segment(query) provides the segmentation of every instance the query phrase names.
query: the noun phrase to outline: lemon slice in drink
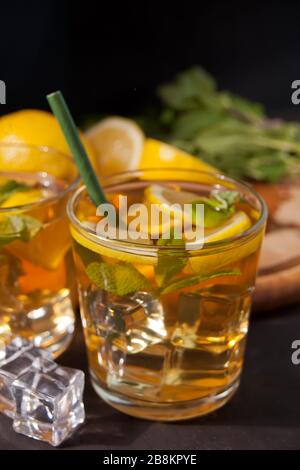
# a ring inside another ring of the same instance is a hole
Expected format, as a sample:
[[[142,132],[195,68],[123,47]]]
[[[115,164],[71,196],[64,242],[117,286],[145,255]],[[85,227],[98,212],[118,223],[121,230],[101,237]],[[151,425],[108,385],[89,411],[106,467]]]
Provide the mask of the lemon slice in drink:
[[[175,214],[178,206],[178,214],[182,214],[182,209],[184,204],[190,204],[197,201],[201,204],[201,197],[197,194],[190,192],[172,189],[156,184],[147,187],[144,193],[146,202],[152,204],[159,204],[162,211],[169,213],[174,212]],[[225,238],[229,238],[245,231],[251,226],[251,222],[247,214],[243,211],[239,211],[231,217],[224,223],[205,235],[204,243],[214,242]],[[187,248],[194,245],[194,243],[186,243]],[[180,205],[175,207],[174,204]]]
[[[204,240],[204,248],[200,250],[193,256],[192,251],[193,248],[192,243],[187,243],[186,248],[191,251],[184,272],[188,274],[208,274],[221,269],[249,255],[258,249],[263,235],[263,231],[254,237],[243,243],[235,245],[233,244],[229,247],[215,253],[208,252],[205,248],[205,243],[225,239],[243,233],[251,226],[251,221],[245,212],[238,212],[223,226],[212,232]],[[135,264],[140,271],[143,265],[153,266],[157,264],[157,253],[151,256],[138,253],[129,248],[130,251],[117,249],[117,247],[100,245],[95,238],[94,240],[83,235],[73,226],[71,226],[71,232],[74,239],[80,244],[86,248],[102,256],[110,257],[113,259]]]
[[[199,273],[208,274],[239,260],[255,251],[259,247],[261,237],[257,237],[244,243],[240,243],[235,246],[234,245],[229,249],[224,248],[223,252],[212,253],[205,249],[206,244],[223,240],[242,234],[251,227],[251,221],[247,214],[242,211],[238,211],[225,222],[214,229],[205,234],[203,242],[203,248],[196,253],[198,242],[189,242],[185,245],[187,250],[195,250],[195,255],[189,257],[185,270],[188,273]],[[199,200],[199,195],[189,192],[170,189],[160,185],[151,185],[145,191],[146,200],[150,203],[158,204],[162,204],[162,209],[170,213],[172,204],[176,203],[183,204]]]
[[[162,204],[166,211],[171,211],[171,205],[178,203],[180,204],[191,203],[199,199],[199,195],[191,192],[187,192],[179,190],[170,189],[161,185],[155,184],[148,186],[145,190],[144,194],[147,202],[154,204]]]
[[[261,237],[252,238],[244,243],[231,244],[231,245],[215,252],[209,251],[204,248],[206,244],[223,240],[242,234],[251,227],[251,221],[246,213],[242,211],[239,211],[230,218],[227,222],[204,237],[203,250],[200,249],[195,256],[191,255],[185,268],[186,273],[208,274],[221,269],[253,253],[259,246]],[[186,249],[191,250],[196,249],[197,242],[193,242],[189,243],[186,243]]]
[[[170,213],[172,211],[176,212],[176,205],[174,209],[174,204],[178,204],[181,206],[192,203],[196,201],[200,201],[199,195],[191,192],[170,189],[160,185],[151,185],[146,188],[145,193],[146,202],[153,204],[161,204],[161,210]],[[251,225],[251,220],[245,212],[239,211],[232,216],[224,223],[213,230],[211,230],[204,236],[204,244],[221,240],[237,235],[247,230]],[[189,243],[186,243],[186,249],[192,249],[197,245],[197,242],[193,242]],[[178,213],[182,214],[182,210],[178,209]]]
[[[131,263],[145,265],[154,265],[158,262],[154,252],[154,256],[149,256],[137,253],[135,253],[133,249],[126,250],[126,248],[122,249],[116,246],[112,242],[111,246],[105,245],[102,241],[101,244],[97,241],[97,236],[89,237],[89,238],[81,234],[75,227],[71,225],[70,228],[71,234],[75,241],[84,247],[99,255],[126,262]]]
[[[204,239],[204,249],[198,251],[193,255],[192,250],[196,248],[194,243],[186,243],[186,249],[192,251],[184,271],[192,273],[206,273],[214,271],[248,255],[258,247],[260,241],[256,239],[254,242],[241,243],[231,249],[225,249],[217,253],[208,252],[205,247],[206,243],[212,242],[229,238],[244,232],[251,226],[251,221],[245,212],[239,211],[232,216],[222,225],[208,233]],[[109,243],[106,244],[97,242],[97,237],[92,235],[86,237],[72,225],[71,231],[74,238],[78,243],[98,254],[118,260],[141,265],[155,265],[157,262],[157,253],[152,248],[150,256],[147,256],[147,246],[143,253],[137,251],[130,247],[122,249],[116,245]],[[147,203],[161,203],[166,211],[170,210],[170,205],[176,201],[184,202],[190,202],[199,196],[191,193],[169,189],[159,185],[152,185],[147,188],[145,192],[145,198]]]
[[[190,192],[178,191],[156,184],[146,187],[144,194],[146,204],[148,207],[148,214],[153,213],[156,205],[158,213],[160,211],[169,215],[170,222],[167,219],[166,223],[162,221],[158,226],[154,226],[154,221],[151,219],[151,227],[149,226],[149,230],[152,234],[157,233],[161,234],[165,228],[168,232],[170,224],[175,226],[180,224],[182,224],[183,210],[183,204],[191,203],[199,198],[198,195]],[[190,216],[186,212],[185,217]],[[151,212],[151,205],[154,205]]]
[[[212,231],[204,237],[204,244],[223,240],[240,234],[244,232],[250,228],[251,222],[247,214],[242,211],[240,211],[235,214],[225,223],[220,227]],[[195,242],[185,244],[188,249],[192,248]]]
[[[44,193],[41,189],[29,189],[31,190],[17,192],[13,194],[9,197],[1,204],[0,205],[1,208],[7,208],[29,204],[39,201],[43,199]]]

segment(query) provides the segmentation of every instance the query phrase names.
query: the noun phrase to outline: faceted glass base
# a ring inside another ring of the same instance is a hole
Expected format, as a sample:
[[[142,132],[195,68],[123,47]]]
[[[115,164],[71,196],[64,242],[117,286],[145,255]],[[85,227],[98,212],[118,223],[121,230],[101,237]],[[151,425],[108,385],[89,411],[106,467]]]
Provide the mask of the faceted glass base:
[[[138,418],[159,421],[177,421],[195,418],[210,413],[226,404],[238,389],[240,380],[237,378],[232,383],[217,394],[192,400],[168,403],[154,402],[131,398],[104,388],[97,379],[91,371],[91,380],[93,387],[98,395],[107,403],[118,410],[124,413]]]

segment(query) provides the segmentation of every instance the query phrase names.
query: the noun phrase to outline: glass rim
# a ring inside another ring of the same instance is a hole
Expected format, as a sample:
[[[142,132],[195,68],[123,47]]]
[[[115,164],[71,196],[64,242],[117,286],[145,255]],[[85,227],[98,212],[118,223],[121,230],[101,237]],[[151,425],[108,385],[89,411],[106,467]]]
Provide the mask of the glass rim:
[[[77,175],[74,180],[67,185],[59,194],[43,199],[29,203],[8,207],[0,207],[0,214],[13,212],[17,210],[18,211],[25,211],[44,205],[46,205],[62,198],[71,191],[76,188],[80,180],[80,175],[77,168],[75,163],[72,158],[72,157],[54,148],[49,146],[37,145],[9,142],[0,142],[0,147],[11,147],[23,149],[30,149],[46,154],[56,154],[72,163],[76,171]],[[17,170],[12,170],[4,171],[0,170],[0,176],[10,175],[15,173],[20,175],[28,173],[37,174],[42,176],[48,174],[52,175],[46,171],[29,172]]]
[[[187,173],[203,175],[214,177],[221,182],[227,182],[244,189],[258,200],[261,210],[259,219],[245,231],[239,234],[224,239],[206,243],[200,249],[188,249],[185,251],[194,254],[198,254],[204,249],[224,248],[234,242],[241,243],[250,238],[258,232],[266,221],[268,213],[267,204],[257,191],[252,188],[249,184],[230,177],[226,176],[221,173],[187,169],[171,168],[149,168],[145,169],[136,169],[112,174],[103,178],[104,185],[104,189],[108,186],[107,181],[122,177],[138,175],[142,173],[165,172],[177,172],[179,176],[183,173]],[[179,249],[174,246],[156,246],[138,243],[133,241],[106,238],[96,234],[94,231],[82,223],[76,216],[73,209],[75,202],[86,189],[86,185],[81,185],[74,193],[67,203],[67,214],[71,223],[84,234],[84,237],[99,245],[104,245],[112,249],[127,251],[134,249],[145,255],[153,256],[158,250],[175,251]],[[162,179],[154,182],[158,184],[168,182],[168,179]],[[184,181],[184,177],[183,177],[173,181],[179,183]],[[196,184],[201,184],[201,181],[192,181]],[[113,185],[118,183],[114,181]]]

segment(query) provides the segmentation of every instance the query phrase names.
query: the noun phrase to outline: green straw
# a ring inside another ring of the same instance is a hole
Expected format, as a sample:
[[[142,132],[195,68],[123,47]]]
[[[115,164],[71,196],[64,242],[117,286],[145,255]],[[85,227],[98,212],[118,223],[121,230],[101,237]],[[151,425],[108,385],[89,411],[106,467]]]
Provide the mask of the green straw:
[[[48,102],[61,128],[77,166],[82,179],[86,186],[89,195],[96,206],[98,206],[102,203],[106,203],[107,201],[98,179],[88,157],[88,156],[80,139],[77,128],[67,105],[61,92],[57,91],[47,95]]]

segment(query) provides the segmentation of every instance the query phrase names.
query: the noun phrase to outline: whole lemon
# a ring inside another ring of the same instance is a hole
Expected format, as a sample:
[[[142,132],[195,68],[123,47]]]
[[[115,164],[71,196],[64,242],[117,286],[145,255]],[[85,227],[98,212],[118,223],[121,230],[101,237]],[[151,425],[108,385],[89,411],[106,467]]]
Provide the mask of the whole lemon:
[[[71,154],[66,141],[58,123],[55,118],[51,113],[45,111],[28,109],[15,112],[0,117],[0,171],[34,171],[35,167],[33,152],[16,151],[11,148],[1,148],[1,143],[12,143],[48,147],[69,156]],[[81,132],[80,134],[82,142],[93,165],[95,161],[94,151],[90,143],[84,137]],[[62,164],[59,153],[57,153],[57,167],[56,176],[60,175],[59,166],[64,164]]]

